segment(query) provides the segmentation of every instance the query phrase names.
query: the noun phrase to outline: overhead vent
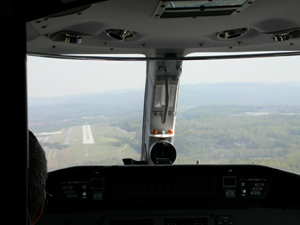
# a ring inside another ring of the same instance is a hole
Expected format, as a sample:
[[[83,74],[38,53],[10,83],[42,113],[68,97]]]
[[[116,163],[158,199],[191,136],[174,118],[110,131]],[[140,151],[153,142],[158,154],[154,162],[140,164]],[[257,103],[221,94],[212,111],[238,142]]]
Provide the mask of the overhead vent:
[[[201,17],[222,16],[226,16],[239,14],[240,12],[244,10],[252,4],[255,0],[206,0],[186,1],[178,0],[173,1],[160,1],[152,17],[155,18],[159,18],[163,19],[168,18]]]
[[[52,41],[59,42],[65,42],[75,44],[80,44],[82,43],[82,39],[87,36],[91,36],[92,35],[80,33],[72,31],[63,30],[61,31],[60,31],[50,35],[49,37]]]
[[[135,37],[136,36],[134,31],[129,30],[115,29],[107,29],[109,30],[105,30],[105,33],[110,37],[116,40],[120,41],[124,41],[129,40]]]
[[[220,40],[230,40],[238,38],[246,34],[249,30],[249,28],[238,28],[240,29],[226,30],[218,33],[217,36]]]

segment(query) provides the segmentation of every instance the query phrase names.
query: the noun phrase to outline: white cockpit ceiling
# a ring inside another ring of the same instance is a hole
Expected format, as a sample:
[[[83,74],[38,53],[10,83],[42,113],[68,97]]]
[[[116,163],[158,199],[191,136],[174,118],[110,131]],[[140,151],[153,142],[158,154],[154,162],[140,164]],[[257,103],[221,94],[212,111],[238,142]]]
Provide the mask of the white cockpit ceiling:
[[[298,51],[300,47],[300,0],[285,1],[281,0],[258,0],[245,2],[250,5],[245,9],[231,15],[219,16],[202,16],[182,18],[159,18],[154,15],[160,1],[156,0],[111,0],[93,4],[74,11],[68,15],[48,15],[27,23],[27,53],[48,54],[107,54],[130,53],[141,53],[150,57],[162,54],[175,54],[181,55],[196,52],[230,52],[253,51]],[[108,36],[105,31],[110,29],[119,29],[133,31],[134,37],[125,41],[116,40]],[[226,39],[219,38],[218,34],[223,31],[235,31],[239,29],[247,29],[246,33],[236,38]],[[67,43],[64,36],[68,34],[82,37],[79,43]],[[287,38],[283,41],[275,40],[274,36],[283,35]]]

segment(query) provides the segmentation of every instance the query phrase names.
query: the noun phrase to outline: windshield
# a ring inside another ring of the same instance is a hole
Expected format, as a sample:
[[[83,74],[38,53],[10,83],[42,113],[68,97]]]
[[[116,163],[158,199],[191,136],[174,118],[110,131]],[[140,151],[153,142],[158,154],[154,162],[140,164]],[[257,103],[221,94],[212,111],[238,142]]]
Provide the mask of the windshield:
[[[87,61],[28,57],[28,102],[29,128],[38,138],[46,153],[49,171],[80,165],[123,165],[122,159],[129,157],[138,160],[140,159],[141,134],[144,92],[146,72],[146,62]]]
[[[299,57],[292,57],[282,57],[246,59],[188,61],[183,62],[180,84],[174,144],[177,151],[177,158],[174,164],[196,164],[197,160],[201,164],[261,164],[300,173],[300,79],[295,71]],[[28,57],[28,76],[29,128],[36,134],[47,154],[49,171],[77,165],[123,165],[122,158],[140,159],[141,150],[144,91],[146,75],[146,62],[86,61]]]
[[[205,60],[200,62],[190,61],[183,62],[183,72],[181,81],[176,128],[176,136],[174,144],[179,151],[179,156],[176,162],[180,164],[185,163],[196,163],[197,159],[202,164],[259,164],[296,172],[300,172],[300,79],[295,69],[299,61],[300,57],[281,57],[246,59],[212,60]]]

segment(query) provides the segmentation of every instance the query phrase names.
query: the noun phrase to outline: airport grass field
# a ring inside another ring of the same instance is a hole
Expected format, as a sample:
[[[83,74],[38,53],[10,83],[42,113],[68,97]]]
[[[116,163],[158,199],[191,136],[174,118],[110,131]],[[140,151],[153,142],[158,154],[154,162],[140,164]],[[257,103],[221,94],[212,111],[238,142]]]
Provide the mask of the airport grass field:
[[[60,146],[60,149],[48,146],[44,143],[42,143],[46,153],[48,162],[48,170],[51,171],[71,166],[90,165],[123,165],[122,158],[128,158],[139,159],[140,154],[131,147],[130,141],[134,139],[135,132],[128,132],[116,127],[97,125],[91,125],[92,134],[94,139],[94,144],[83,144],[83,131],[82,126],[78,126],[72,127],[72,131],[70,137],[68,145],[63,145],[67,132],[67,128],[58,133],[51,134],[48,143]]]

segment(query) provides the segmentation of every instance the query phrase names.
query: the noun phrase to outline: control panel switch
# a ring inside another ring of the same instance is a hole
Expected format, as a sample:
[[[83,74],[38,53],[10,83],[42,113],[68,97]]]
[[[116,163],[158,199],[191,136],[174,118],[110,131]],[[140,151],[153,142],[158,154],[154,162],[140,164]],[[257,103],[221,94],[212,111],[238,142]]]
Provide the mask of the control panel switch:
[[[219,225],[233,225],[237,224],[235,222],[235,218],[232,216],[217,216],[216,219],[216,224]]]

